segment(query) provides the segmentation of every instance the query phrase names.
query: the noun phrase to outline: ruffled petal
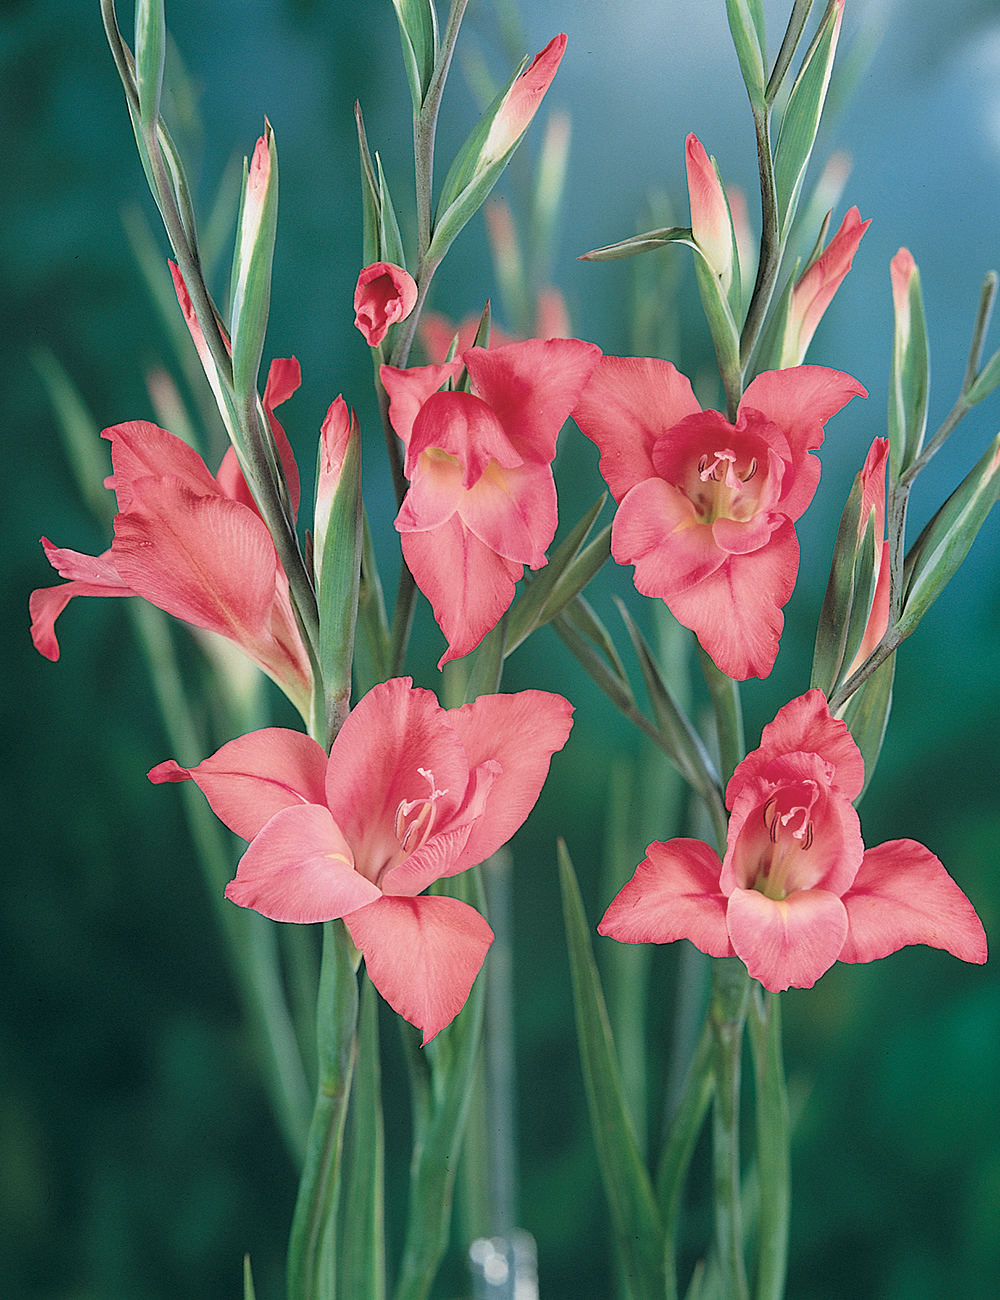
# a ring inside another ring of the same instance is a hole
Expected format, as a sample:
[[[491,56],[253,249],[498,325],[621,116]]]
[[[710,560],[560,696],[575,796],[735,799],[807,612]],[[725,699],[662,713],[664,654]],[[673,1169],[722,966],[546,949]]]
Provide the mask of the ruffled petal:
[[[849,962],[866,962],[881,958],[908,944],[924,944],[946,950],[965,961],[981,964],[987,960],[987,939],[982,925],[970,902],[933,853],[913,840],[894,840],[868,850],[851,889],[843,897],[850,926],[840,959]]]
[[[381,381],[390,400],[390,419],[393,429],[408,448],[414,422],[423,404],[451,378],[456,380],[463,370],[463,361],[458,358],[450,363],[401,369],[385,365],[380,367]]]
[[[289,807],[277,812],[258,833],[240,861],[236,876],[225,889],[226,897],[238,905],[253,909],[276,921],[311,923],[339,918],[382,897],[379,888],[355,871],[349,845],[326,807],[308,804]]]
[[[647,856],[608,908],[598,927],[598,932],[624,942],[644,942],[667,943],[686,938],[702,951],[713,957],[731,956],[734,952],[726,925],[727,900],[718,888],[721,864],[717,855],[707,844],[695,839],[675,839],[665,843],[654,842],[648,846]]]
[[[431,603],[435,618],[448,642],[448,649],[437,665],[470,653],[497,623],[513,601],[516,581],[523,574],[523,565],[497,554],[470,531],[457,514],[439,528],[422,532],[402,533],[402,552],[419,588]]]
[[[44,657],[57,662],[60,652],[54,628],[56,621],[70,600],[77,596],[114,597],[136,595],[134,591],[123,583],[114,564],[110,550],[97,557],[54,546],[46,539],[42,537],[42,546],[50,563],[68,582],[48,588],[35,589],[29,597],[29,611],[31,619],[31,637],[36,648]]]
[[[812,986],[840,956],[848,930],[847,912],[838,895],[815,889],[796,892],[781,901],[770,899],[758,891],[738,889],[729,898],[727,914],[728,931],[735,952],[745,963],[751,976],[774,993],[792,987],[807,988]]]
[[[634,486],[621,501],[612,526],[611,549],[617,563],[635,565],[634,584],[642,594],[667,599],[710,577],[726,560],[728,555],[716,543],[712,529],[700,522],[689,499],[675,487],[659,478],[650,478]]]
[[[367,972],[380,993],[395,1011],[422,1030],[424,1045],[452,1020],[464,1005],[494,936],[490,927],[477,911],[456,899],[440,896],[408,898],[386,896],[344,918],[354,943],[364,953]]]
[[[537,338],[488,349],[473,348],[462,355],[475,390],[494,411],[512,444],[527,461],[548,465],[555,456],[558,434],[573,410],[601,356],[600,349],[593,344],[575,339],[555,338],[546,340]]]
[[[746,555],[727,556],[719,568],[690,588],[665,599],[678,621],[695,632],[702,646],[722,672],[737,680],[768,676],[777,655],[783,623],[781,608],[790,597],[797,575],[799,548],[792,524],[785,519],[765,547]]]
[[[275,813],[285,808],[303,804],[325,804],[326,753],[318,743],[300,732],[281,728],[269,728],[245,735],[229,742],[195,768],[185,770],[172,759],[158,765],[147,774],[154,783],[194,780],[205,795],[217,816],[238,835],[251,841]]]
[[[601,452],[600,471],[617,502],[636,484],[657,475],[652,462],[652,451],[657,438],[680,420],[701,410],[688,379],[669,362],[653,358],[605,357],[600,360],[573,411],[573,417],[583,433],[598,445]]]
[[[745,758],[736,769],[726,792],[727,806],[731,808],[743,783],[766,772],[767,766],[780,756],[798,751],[817,754],[832,767],[830,781],[850,802],[857,798],[864,785],[864,763],[859,750],[845,723],[830,714],[826,698],[822,691],[814,688],[783,706],[772,721],[763,727],[759,748]]]
[[[551,470],[548,465],[526,463],[519,468],[501,469],[495,464],[491,465],[471,491],[465,493],[458,509],[465,526],[488,547],[508,560],[537,569],[546,564],[545,552],[554,537],[558,521],[556,490]]]
[[[460,708],[448,711],[448,719],[463,742],[472,772],[491,761],[500,767],[490,786],[482,816],[474,823],[472,834],[452,870],[459,871],[485,860],[510,838],[523,823],[536,802],[547,776],[552,754],[563,747],[571,730],[573,706],[559,695],[529,689],[512,695],[485,695]]]
[[[463,468],[463,487],[469,489],[477,482],[492,459],[507,468],[522,464],[522,457],[510,442],[498,417],[486,402],[472,393],[453,391],[434,393],[424,402],[414,420],[407,450],[405,470],[408,477],[413,477],[417,457],[426,450],[437,449],[454,457]]]
[[[131,421],[104,429],[102,436],[110,441],[114,473],[104,483],[116,492],[119,512],[131,509],[133,484],[139,479],[169,477],[179,480],[194,494],[211,496],[220,495],[220,489],[201,457],[183,440],[147,421]]]

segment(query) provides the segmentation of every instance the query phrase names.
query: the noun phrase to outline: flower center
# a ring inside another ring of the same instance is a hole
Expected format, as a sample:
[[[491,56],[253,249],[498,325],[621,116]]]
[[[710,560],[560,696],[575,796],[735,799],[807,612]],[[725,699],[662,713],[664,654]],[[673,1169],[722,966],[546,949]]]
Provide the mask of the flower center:
[[[768,897],[780,901],[799,886],[804,854],[809,853],[815,835],[810,813],[817,796],[816,783],[806,781],[799,784],[780,788],[761,810],[761,815],[771,848],[762,853],[758,865],[758,874],[753,887]]]
[[[433,833],[435,802],[448,791],[436,789],[433,773],[430,769],[418,768],[417,772],[429,783],[430,794],[411,800],[401,800],[396,810],[394,822],[394,831],[399,847],[398,853],[387,869],[396,866],[424,846]]]
[[[741,466],[736,452],[728,448],[710,454],[703,454],[697,463],[697,481],[693,484],[689,496],[703,524],[711,525],[717,518],[728,518],[743,522],[753,517],[757,509],[758,492],[747,489],[747,485],[758,475],[758,459],[752,456],[747,463]]]

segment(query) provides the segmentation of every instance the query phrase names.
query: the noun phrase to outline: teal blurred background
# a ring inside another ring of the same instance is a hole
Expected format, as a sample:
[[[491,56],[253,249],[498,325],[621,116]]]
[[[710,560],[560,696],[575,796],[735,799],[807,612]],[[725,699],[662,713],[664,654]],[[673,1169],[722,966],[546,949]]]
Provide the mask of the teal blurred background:
[[[2,675],[7,848],[0,890],[0,1294],[12,1300],[209,1300],[239,1294],[240,1258],[251,1249],[260,1300],[278,1297],[295,1179],[257,1078],[212,909],[196,867],[176,791],[151,787],[144,773],[170,752],[122,601],[75,601],[59,624],[63,658],[52,665],[33,652],[27,632],[27,593],[54,580],[37,538],[96,554],[108,537],[79,499],[34,354],[48,349],[70,373],[100,426],[152,415],[144,373],[172,355],[125,238],[121,214],[138,209],[158,232],[95,0],[4,0],[0,14],[5,175],[1,243],[5,562]],[[916,947],[869,967],[836,966],[813,990],[785,995],[788,1070],[797,1105],[792,1300],[970,1300],[995,1294],[1000,1265],[1000,990],[995,967],[969,968],[943,953]],[[819,496],[799,528],[804,562],[774,674],[743,689],[751,747],[777,707],[807,687],[811,645],[839,510],[871,439],[883,431],[891,329],[888,259],[905,243],[921,267],[933,355],[932,428],[947,414],[958,388],[981,278],[1000,258],[1000,3],[976,0],[920,6],[848,0],[839,111],[818,150],[847,149],[855,165],[835,219],[853,202],[874,221],[809,358],[854,373],[871,392],[830,424]],[[283,417],[308,478],[316,432],[329,401],[343,391],[367,430],[369,511],[392,540],[367,348],[350,323],[360,247],[355,98],[401,208],[408,183],[409,105],[390,0],[173,0],[167,18],[193,84],[203,129],[188,136],[206,208],[229,161],[250,152],[266,113],[277,134],[282,193],[268,355],[298,355],[305,382]],[[569,111],[574,132],[564,219],[552,269],[580,334],[613,353],[627,351],[631,265],[584,265],[576,254],[630,234],[653,185],[675,197],[684,221],[683,137],[694,129],[729,179],[754,192],[752,131],[720,0],[534,0],[519,56],[565,29],[570,46],[546,106]],[[537,1237],[544,1300],[585,1300],[613,1295],[614,1267],[577,1058],[552,846],[565,834],[595,923],[611,894],[599,878],[611,766],[657,769],[547,629],[510,660],[505,686],[559,689],[578,704],[575,730],[528,825],[515,841],[513,905],[521,1223]],[[896,704],[882,760],[860,811],[867,842],[912,836],[941,856],[995,937],[1000,896],[1000,533],[991,517],[960,575],[898,655]],[[977,458],[1000,424],[997,395],[965,420],[915,492],[912,536]],[[459,317],[495,293],[481,218],[458,241],[437,282],[433,306]],[[390,1193],[398,1249],[408,1104],[390,1024],[386,1033],[386,1122],[395,1163]],[[599,491],[591,445],[568,429],[558,470],[564,519],[573,520]],[[683,946],[654,953],[651,1052],[662,1075]],[[472,0],[463,38],[501,76],[508,62],[491,5]],[[459,66],[449,88],[438,156],[446,160],[476,118]],[[703,330],[688,310],[673,359],[692,375],[711,365]],[[519,211],[539,129],[498,189]],[[628,571],[604,574],[594,604],[618,635],[611,595],[632,592]],[[436,629],[422,617],[415,675],[435,685]],[[454,1258],[439,1280],[442,1298],[468,1287]],[[692,1260],[701,1240],[698,1180],[687,1240]],[[645,834],[637,800],[628,817],[641,855]],[[766,3],[773,45],[786,6]]]

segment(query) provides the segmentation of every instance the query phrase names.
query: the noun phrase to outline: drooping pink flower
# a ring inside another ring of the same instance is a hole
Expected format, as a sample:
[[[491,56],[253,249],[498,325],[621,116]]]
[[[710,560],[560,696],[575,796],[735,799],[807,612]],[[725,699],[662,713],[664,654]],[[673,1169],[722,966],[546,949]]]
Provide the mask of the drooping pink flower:
[[[465,1002],[494,934],[475,909],[451,897],[422,895],[429,884],[484,861],[512,836],[534,805],[547,774],[551,755],[562,747],[570,732],[572,708],[562,697],[538,691],[481,697],[460,709],[443,710],[433,694],[400,677],[374,687],[349,714],[328,756],[320,745],[301,733],[273,728],[238,738],[189,771],[168,760],[149,772],[153,782],[195,780],[222,821],[250,843],[225,894],[233,901],[276,920],[304,923],[343,918],[377,988],[397,1012],[423,1030],[425,1044],[453,1019]]]
[[[301,711],[308,708],[311,689],[311,667],[290,603],[287,578],[232,451],[228,450],[214,478],[199,455],[182,440],[144,420],[111,427],[102,434],[111,442],[114,473],[106,482],[116,493],[118,506],[111,549],[96,558],[41,542],[50,561],[67,583],[31,593],[32,638],[39,652],[53,661],[60,657],[54,623],[73,596],[141,596],[178,618],[228,638],[277,682]],[[293,358],[272,363],[264,399],[289,486],[293,510],[298,510],[299,482],[291,447],[271,409],[299,387],[299,365]]]
[[[376,347],[381,343],[391,325],[408,317],[416,302],[418,294],[416,283],[405,269],[389,262],[377,262],[366,267],[360,272],[354,296],[355,324],[371,347]]]
[[[514,147],[527,129],[554,77],[566,47],[567,39],[566,34],[559,34],[551,40],[514,81],[492,123],[478,160],[477,171],[482,170],[500,159]]]
[[[601,355],[594,345],[574,339],[534,340],[493,349],[471,348],[450,363],[401,370],[383,365],[380,376],[389,396],[391,424],[406,446],[404,472],[411,483],[396,520],[404,557],[417,584],[429,600],[449,646],[440,663],[469,654],[509,607],[524,566],[542,567],[557,524],[556,492],[551,470],[558,434]],[[458,380],[464,367],[471,382],[471,391],[441,391],[447,380]]]
[[[715,274],[719,277],[724,291],[728,292],[733,276],[733,229],[726,197],[712,161],[694,133],[688,135],[686,142],[686,167],[690,202],[692,235]]]
[[[789,303],[780,361],[782,367],[796,366],[802,363],[819,322],[850,269],[862,237],[872,219],[862,222],[858,208],[854,206],[848,210],[838,230],[825,249],[794,286]]]
[[[712,957],[739,956],[755,979],[772,991],[811,986],[837,960],[867,963],[916,942],[945,949],[968,962],[985,963],[988,947],[982,925],[967,898],[928,849],[912,840],[894,840],[866,851],[852,801],[863,788],[864,762],[845,725],[831,717],[823,693],[815,689],[785,705],[763,731],[760,747],[739,764],[725,792],[730,815],[725,860],[700,840],[678,839],[649,845],[647,857],[607,910],[598,931],[622,941],[667,943],[685,937]]]
[[[783,625],[782,607],[790,598],[797,575],[799,553],[794,523],[812,500],[820,475],[820,462],[810,453],[822,445],[825,422],[855,395],[866,395],[865,389],[847,374],[813,366],[761,373],[751,382],[740,401],[735,426],[717,411],[701,409],[686,378],[670,363],[659,359],[603,357],[572,414],[581,429],[601,450],[600,469],[618,505],[612,531],[612,552],[618,564],[635,564],[634,584],[642,594],[662,598],[679,621],[693,631],[721,671],[736,679],[767,676],[773,666]]]

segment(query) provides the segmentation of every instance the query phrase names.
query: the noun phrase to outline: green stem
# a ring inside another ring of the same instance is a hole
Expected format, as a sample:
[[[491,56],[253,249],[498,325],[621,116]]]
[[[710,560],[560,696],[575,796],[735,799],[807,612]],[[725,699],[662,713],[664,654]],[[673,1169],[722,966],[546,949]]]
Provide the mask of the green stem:
[[[779,995],[755,990],[756,995],[750,999],[749,1026],[754,1058],[756,1091],[756,1138],[760,1193],[758,1220],[758,1271],[754,1300],[783,1300],[787,1267],[791,1191],[789,1110],[782,1055],[781,1015]]]
[[[726,1300],[750,1300],[743,1250],[740,1162],[740,1101],[741,1049],[750,981],[745,966],[736,958],[720,958],[713,965],[712,997],[709,1018],[714,1038],[713,1063],[715,1082],[713,1117],[713,1173],[715,1212],[715,1240],[719,1271]]]
[[[762,226],[760,255],[755,285],[742,331],[740,347],[740,362],[745,376],[762,330],[779,271],[782,253],[776,189],[770,137],[770,108],[759,109],[755,107],[753,112],[757,147],[760,182]]]
[[[323,952],[317,1008],[319,1083],[308,1143],[306,1161],[294,1214],[288,1253],[287,1300],[334,1300],[334,1274],[336,1218],[344,1128],[357,1047],[358,991],[353,948],[342,920],[324,922]]]
[[[765,100],[768,110],[772,107],[800,40],[814,0],[794,0],[791,16],[765,92]]]

